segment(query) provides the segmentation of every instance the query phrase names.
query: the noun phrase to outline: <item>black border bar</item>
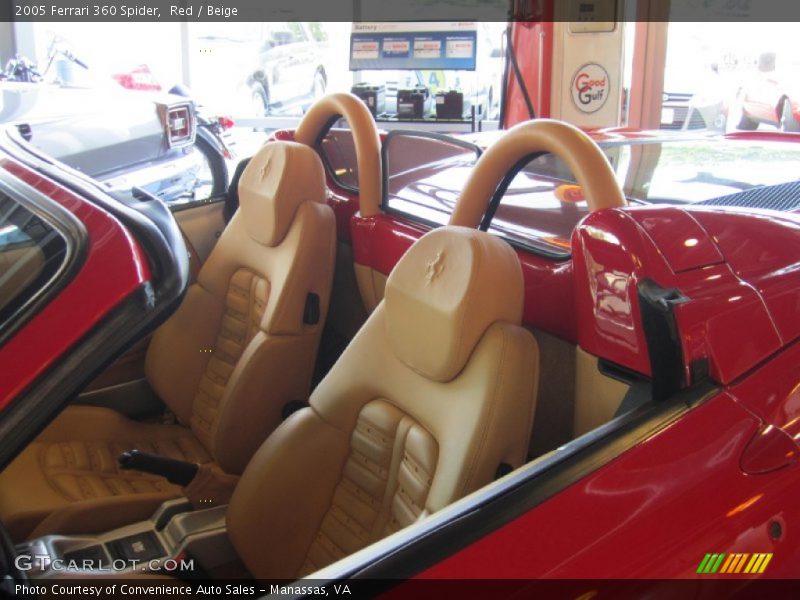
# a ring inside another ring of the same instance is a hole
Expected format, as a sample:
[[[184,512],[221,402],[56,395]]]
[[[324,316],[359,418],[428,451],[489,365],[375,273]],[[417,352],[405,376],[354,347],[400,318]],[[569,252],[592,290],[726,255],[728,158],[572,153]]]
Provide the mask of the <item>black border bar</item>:
[[[585,0],[157,0],[0,0],[0,21],[45,22],[235,22],[299,21],[383,22],[424,21],[574,21],[587,20],[602,21],[739,22],[783,22],[800,21],[800,3],[783,0],[619,0],[616,4]]]

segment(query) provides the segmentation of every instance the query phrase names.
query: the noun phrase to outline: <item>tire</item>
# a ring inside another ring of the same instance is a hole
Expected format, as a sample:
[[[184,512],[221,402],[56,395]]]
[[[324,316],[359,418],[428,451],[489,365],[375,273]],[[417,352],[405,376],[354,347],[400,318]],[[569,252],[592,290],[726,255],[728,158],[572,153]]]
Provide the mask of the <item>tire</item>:
[[[215,149],[209,141],[198,135],[195,141],[194,151],[197,152],[200,165],[197,181],[192,193],[195,200],[202,200],[223,195],[227,188],[227,178],[228,172],[224,157]]]
[[[259,82],[255,82],[250,85],[251,99],[251,103],[253,107],[254,116],[259,117],[267,116],[270,111],[270,96],[269,91],[265,85]]]
[[[318,68],[315,73],[311,91],[311,96],[313,101],[317,100],[325,95],[327,84],[326,79],[322,70]]]
[[[735,124],[735,129],[752,131],[758,129],[758,123],[754,120],[747,116],[744,110],[742,94],[739,93],[730,112],[730,123]]]
[[[787,98],[783,101],[781,109],[780,130],[786,132],[796,132],[800,131],[800,125],[794,116],[792,109],[791,101]]]

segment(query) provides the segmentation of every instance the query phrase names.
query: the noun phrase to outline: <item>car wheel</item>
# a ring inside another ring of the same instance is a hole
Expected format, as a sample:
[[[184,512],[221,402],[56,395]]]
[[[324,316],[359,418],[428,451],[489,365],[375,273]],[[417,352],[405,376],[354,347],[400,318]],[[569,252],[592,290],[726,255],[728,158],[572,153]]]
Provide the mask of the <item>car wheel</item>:
[[[736,129],[752,131],[757,129],[758,123],[752,119],[745,113],[742,93],[740,92],[733,104],[729,113],[729,123],[733,125]]]
[[[199,200],[220,196],[225,193],[227,184],[227,166],[223,157],[208,141],[198,136],[195,141],[194,151],[197,155],[199,166],[195,185],[191,192],[194,199]]]
[[[269,92],[265,85],[259,82],[255,82],[250,87],[252,112],[255,117],[261,117],[269,115],[270,99]]]
[[[780,124],[780,129],[785,132],[796,132],[800,131],[800,125],[793,115],[791,102],[787,97],[782,104]]]
[[[317,70],[315,74],[314,79],[312,90],[312,96],[315,101],[325,95],[326,87],[326,81],[324,76],[321,70]]]

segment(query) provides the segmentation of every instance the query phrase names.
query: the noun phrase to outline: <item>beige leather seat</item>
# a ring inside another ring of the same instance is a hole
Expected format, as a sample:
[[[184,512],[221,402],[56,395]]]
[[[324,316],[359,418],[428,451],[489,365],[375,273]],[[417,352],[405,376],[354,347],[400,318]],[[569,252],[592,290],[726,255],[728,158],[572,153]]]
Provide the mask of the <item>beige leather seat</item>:
[[[408,251],[389,276],[385,297],[312,396],[309,407],[295,413],[270,436],[254,456],[238,484],[228,509],[229,536],[242,560],[254,576],[261,578],[291,578],[312,572],[434,512],[492,480],[503,462],[515,468],[524,462],[532,424],[538,375],[538,348],[532,335],[520,326],[523,303],[523,281],[518,259],[508,244],[485,233],[461,227],[445,227],[427,234]]]
[[[324,171],[317,154],[305,145],[277,141],[264,146],[251,161],[239,183],[240,206],[178,310],[154,335],[146,359],[146,374],[151,385],[176,416],[180,426],[136,423],[109,409],[75,406],[67,409],[0,475],[0,517],[15,539],[58,532],[69,533],[100,531],[148,517],[163,500],[180,495],[181,489],[158,477],[117,469],[118,453],[133,448],[199,463],[216,462],[225,472],[239,474],[264,439],[280,422],[282,406],[291,401],[304,401],[308,396],[317,348],[328,306],[335,254],[335,220],[325,201]],[[315,324],[303,314],[309,293],[319,297],[319,319]]]

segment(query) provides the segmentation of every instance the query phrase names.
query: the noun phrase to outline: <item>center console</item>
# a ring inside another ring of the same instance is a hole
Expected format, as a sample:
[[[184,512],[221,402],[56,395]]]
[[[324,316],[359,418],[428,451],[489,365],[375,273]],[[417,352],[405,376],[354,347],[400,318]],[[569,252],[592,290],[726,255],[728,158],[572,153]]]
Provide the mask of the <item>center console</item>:
[[[99,571],[123,574],[144,573],[162,570],[167,572],[185,569],[207,573],[237,560],[236,554],[228,539],[225,518],[227,505],[201,510],[193,510],[187,499],[176,499],[164,503],[150,519],[100,534],[67,536],[61,535],[48,535],[25,542],[17,546],[17,562],[31,578],[63,577],[66,572]]]

